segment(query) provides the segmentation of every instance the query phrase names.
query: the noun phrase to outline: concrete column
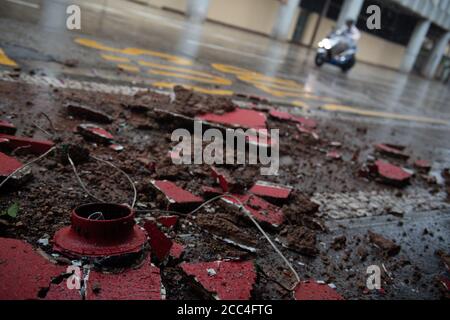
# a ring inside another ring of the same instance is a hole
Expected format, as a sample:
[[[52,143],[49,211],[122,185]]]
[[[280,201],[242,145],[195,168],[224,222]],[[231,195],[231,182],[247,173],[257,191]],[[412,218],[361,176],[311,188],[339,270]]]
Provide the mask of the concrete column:
[[[364,1],[365,0],[345,0],[342,7],[337,21],[337,25],[336,25],[338,28],[343,26],[348,19],[352,19],[356,22],[361,11]]]
[[[428,20],[420,20],[417,24],[409,41],[402,63],[400,67],[400,71],[407,73],[411,72],[416,61],[418,55],[422,46],[429,29],[431,22]]]
[[[435,45],[422,70],[422,74],[426,77],[431,79],[435,76],[436,70],[448,46],[450,39],[450,31],[442,35],[438,41]]]
[[[300,0],[287,0],[287,3],[280,3],[276,21],[272,31],[272,37],[279,40],[287,40],[289,36],[289,32],[296,12],[300,4]]]
[[[186,14],[191,21],[202,23],[200,22],[204,22],[207,16],[209,5],[209,0],[187,0],[187,3]]]

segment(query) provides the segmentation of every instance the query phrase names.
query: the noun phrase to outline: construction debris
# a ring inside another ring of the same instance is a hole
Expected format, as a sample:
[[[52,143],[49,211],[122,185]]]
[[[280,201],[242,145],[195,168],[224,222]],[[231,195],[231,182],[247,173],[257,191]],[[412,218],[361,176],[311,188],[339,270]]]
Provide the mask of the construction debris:
[[[114,136],[104,129],[93,124],[80,124],[77,128],[78,132],[89,141],[97,142],[103,144],[110,144],[114,141]]]
[[[387,256],[394,256],[398,254],[400,252],[401,246],[400,246],[396,244],[391,240],[387,239],[381,235],[370,231],[368,233],[369,237],[369,241],[384,252]]]
[[[43,154],[52,148],[55,144],[51,141],[43,140],[37,140],[32,138],[13,136],[12,135],[0,134],[0,139],[6,139],[9,141],[4,141],[0,146],[5,147],[11,150],[15,150],[20,149],[35,154],[39,155]]]
[[[397,158],[405,160],[409,159],[409,155],[403,152],[403,149],[389,144],[375,144],[375,149],[379,152],[386,155]]]
[[[179,187],[174,183],[170,181],[166,180],[152,180],[151,183],[154,187],[165,195],[167,202],[167,210],[176,211],[187,212],[195,208],[203,202],[202,198],[191,193]]]
[[[295,299],[298,300],[345,300],[340,294],[336,292],[336,290],[326,283],[320,282],[314,280],[310,280],[299,283],[295,290]]]
[[[13,135],[16,133],[17,129],[13,124],[5,120],[0,120],[0,133],[2,134]]]
[[[109,124],[113,122],[113,119],[107,114],[93,108],[73,102],[67,103],[67,110],[69,114],[75,117],[86,120],[101,123]]]
[[[201,285],[207,294],[218,300],[249,300],[251,296],[251,292],[256,279],[256,272],[252,261],[241,262],[227,261],[216,261],[212,262],[188,263],[181,263],[182,270],[189,276],[193,277],[193,281]]]

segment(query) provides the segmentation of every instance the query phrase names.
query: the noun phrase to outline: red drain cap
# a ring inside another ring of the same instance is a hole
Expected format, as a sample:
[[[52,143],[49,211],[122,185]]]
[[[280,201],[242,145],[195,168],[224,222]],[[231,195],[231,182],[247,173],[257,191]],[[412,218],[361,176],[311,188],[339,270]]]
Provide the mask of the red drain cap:
[[[141,251],[146,240],[145,232],[135,224],[134,217],[134,213],[132,209],[124,205],[105,203],[92,203],[84,205],[78,207],[72,211],[71,220],[71,226],[63,228],[56,233],[54,237],[55,249],[71,256],[114,256],[137,252]]]

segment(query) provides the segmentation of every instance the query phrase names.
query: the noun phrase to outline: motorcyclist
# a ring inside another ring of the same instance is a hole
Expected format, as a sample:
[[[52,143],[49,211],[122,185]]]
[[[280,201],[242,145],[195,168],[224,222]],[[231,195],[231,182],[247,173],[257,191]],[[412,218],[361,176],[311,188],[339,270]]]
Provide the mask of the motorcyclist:
[[[355,24],[355,21],[351,19],[348,19],[345,24],[344,26],[339,29],[338,30],[338,34],[340,34],[348,39],[348,42],[353,44],[353,46],[356,46],[359,39],[360,39],[361,35],[360,31],[358,29]]]

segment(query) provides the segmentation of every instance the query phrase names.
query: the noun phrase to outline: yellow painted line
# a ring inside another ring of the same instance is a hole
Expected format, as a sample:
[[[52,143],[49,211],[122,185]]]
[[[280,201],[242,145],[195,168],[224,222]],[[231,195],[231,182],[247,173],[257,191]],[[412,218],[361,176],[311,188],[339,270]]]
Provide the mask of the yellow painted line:
[[[136,48],[128,48],[120,49],[108,46],[94,40],[89,39],[85,38],[77,38],[73,41],[78,44],[86,47],[103,51],[135,56],[144,55],[160,58],[178,65],[182,65],[189,66],[194,64],[190,59],[161,52],[151,50]]]
[[[419,122],[430,123],[435,124],[450,125],[450,121],[446,120],[425,117],[385,112],[377,111],[370,110],[341,105],[331,104],[327,104],[322,106],[321,105],[321,109],[329,111],[334,111],[365,116],[384,118],[398,120],[412,121]]]
[[[158,70],[151,70],[147,70],[149,74],[158,75],[169,77],[172,77],[180,79],[193,80],[193,81],[205,83],[209,84],[222,85],[230,85],[233,83],[232,82],[226,79],[222,78],[219,77],[210,79],[208,78],[204,78],[196,76],[184,74],[173,72]]]
[[[307,110],[311,109],[310,108],[310,106],[306,103],[305,102],[296,100],[297,101],[293,101],[292,104],[293,105],[300,108]]]
[[[152,86],[160,88],[172,89],[174,87],[178,85],[180,85],[196,92],[213,95],[230,96],[234,94],[234,92],[230,90],[216,89],[210,89],[197,86],[193,86],[184,84],[168,82],[153,82]]]
[[[125,57],[118,56],[105,54],[102,54],[101,56],[104,60],[116,62],[125,63],[129,63],[130,61],[130,59]]]
[[[5,65],[13,67],[16,67],[17,65],[17,63],[8,57],[4,51],[0,48],[0,63],[1,65]]]
[[[152,68],[147,72],[155,75],[161,75],[165,76],[191,80],[210,84],[225,85],[231,85],[232,81],[223,77],[217,76],[204,72],[181,67],[167,65],[145,61],[140,60],[138,62],[140,65]],[[152,70],[154,69],[161,69],[159,70]],[[169,72],[174,71],[176,72]]]
[[[140,71],[139,67],[133,65],[127,64],[118,64],[117,66],[119,69],[131,72],[138,72]]]

